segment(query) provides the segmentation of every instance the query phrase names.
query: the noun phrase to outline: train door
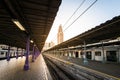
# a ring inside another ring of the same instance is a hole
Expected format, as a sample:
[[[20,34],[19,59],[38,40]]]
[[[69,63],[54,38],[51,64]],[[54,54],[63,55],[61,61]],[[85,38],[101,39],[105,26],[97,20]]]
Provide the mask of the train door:
[[[86,54],[87,59],[92,59],[91,51],[87,51]]]
[[[75,57],[78,58],[79,56],[78,52],[75,52]]]
[[[117,62],[117,55],[116,51],[107,51],[106,53],[107,61],[116,62]]]

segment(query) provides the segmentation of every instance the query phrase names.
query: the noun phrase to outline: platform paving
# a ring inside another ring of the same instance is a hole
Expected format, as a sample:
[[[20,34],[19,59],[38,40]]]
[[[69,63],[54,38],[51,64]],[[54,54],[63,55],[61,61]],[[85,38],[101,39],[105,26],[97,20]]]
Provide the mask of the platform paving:
[[[109,62],[103,63],[98,61],[88,60],[88,64],[86,65],[84,64],[82,59],[80,58],[69,57],[69,58],[65,56],[54,56],[52,57],[56,57],[63,60],[68,61],[75,64],[88,68],[101,72],[107,74],[111,76],[113,76],[120,79],[120,63],[115,63]]]
[[[31,56],[29,61],[30,63],[30,69],[28,71],[24,71],[23,68],[25,60],[25,57],[21,58],[20,56],[18,59],[14,58],[12,58],[9,62],[5,60],[0,60],[0,80],[52,80],[52,79],[47,68],[43,58],[41,54],[35,61],[36,62],[31,62]]]

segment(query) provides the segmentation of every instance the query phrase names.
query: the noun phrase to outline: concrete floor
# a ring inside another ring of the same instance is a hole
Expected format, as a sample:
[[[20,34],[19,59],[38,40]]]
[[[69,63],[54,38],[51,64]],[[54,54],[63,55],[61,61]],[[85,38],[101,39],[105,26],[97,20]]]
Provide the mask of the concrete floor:
[[[30,67],[30,70],[26,71],[23,70],[24,63],[25,61],[25,57],[21,58],[20,56],[18,59],[14,58],[12,58],[9,62],[5,60],[0,60],[0,80],[52,80],[52,79],[47,68],[43,58],[41,54],[35,61],[36,62],[31,62],[31,59],[29,60],[30,64],[29,63]]]

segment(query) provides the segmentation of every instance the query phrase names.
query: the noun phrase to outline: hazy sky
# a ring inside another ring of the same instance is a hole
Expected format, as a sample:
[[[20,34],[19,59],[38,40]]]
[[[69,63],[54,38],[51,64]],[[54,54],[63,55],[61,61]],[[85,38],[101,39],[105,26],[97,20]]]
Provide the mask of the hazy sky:
[[[96,27],[94,26],[100,25],[100,24],[105,22],[106,21],[111,19],[116,16],[119,16],[120,14],[120,0],[98,0],[87,12],[83,15],[73,24],[66,30],[64,29],[67,27],[83,12],[86,8],[92,4],[95,0],[85,0],[84,4],[83,4],[72,18],[67,24],[67,25],[64,26],[63,25],[66,23],[66,22],[78,7],[81,3],[84,0],[62,0],[62,2],[56,17],[50,32],[50,34],[49,34],[47,39],[46,42],[50,42],[52,41],[56,43],[57,41],[57,36],[58,28],[60,24],[64,27],[63,28],[64,34],[64,41],[65,41],[84,32],[90,29]]]

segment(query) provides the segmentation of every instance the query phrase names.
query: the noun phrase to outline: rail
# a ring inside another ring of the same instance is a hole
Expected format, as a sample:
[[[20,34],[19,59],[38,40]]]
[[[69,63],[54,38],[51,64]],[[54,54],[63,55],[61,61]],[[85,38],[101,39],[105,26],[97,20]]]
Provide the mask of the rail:
[[[62,60],[51,56],[49,55],[44,55],[48,61],[50,61],[52,64],[53,65],[51,66],[56,65],[56,67],[54,66],[54,69],[60,69],[55,71],[57,72],[55,73],[60,73],[61,70],[63,72],[60,74],[69,75],[66,79],[61,79],[64,80],[118,80],[118,78],[105,74],[91,69],[86,68],[82,66],[72,63],[71,63],[67,61]]]

